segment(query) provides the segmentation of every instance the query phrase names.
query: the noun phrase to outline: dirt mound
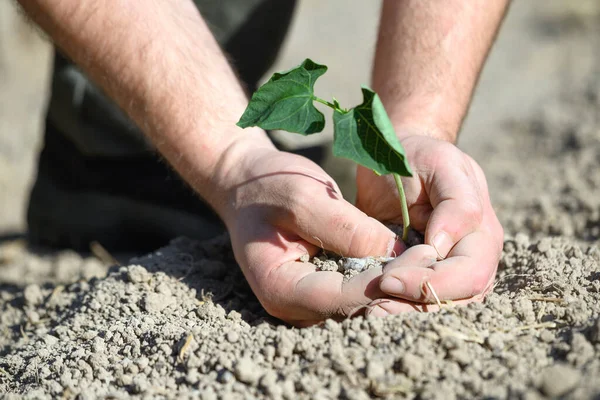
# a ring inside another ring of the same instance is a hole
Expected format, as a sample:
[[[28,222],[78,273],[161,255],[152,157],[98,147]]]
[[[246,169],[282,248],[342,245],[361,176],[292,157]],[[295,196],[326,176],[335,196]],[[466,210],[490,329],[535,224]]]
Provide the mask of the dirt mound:
[[[531,120],[511,122],[493,132],[495,138],[469,150],[485,169],[494,201],[507,233],[495,290],[483,303],[460,307],[447,306],[441,313],[414,313],[385,318],[359,318],[303,329],[290,328],[269,317],[252,294],[234,260],[226,235],[205,244],[178,238],[171,245],[122,267],[113,267],[105,278],[103,265],[68,252],[57,255],[35,256],[22,246],[0,247],[0,391],[8,398],[49,398],[146,397],[182,398],[365,399],[370,397],[435,399],[470,398],[600,398],[600,196],[600,124],[598,87],[591,85],[588,92],[546,106]]]
[[[561,238],[532,241],[520,234],[516,239],[507,241],[495,292],[483,303],[460,308],[450,307],[436,314],[409,314],[386,318],[358,318],[305,329],[288,328],[268,318],[250,291],[233,260],[226,236],[204,245],[183,238],[127,267],[115,267],[106,278],[81,281],[59,287],[29,285],[24,291],[3,295],[0,305],[5,338],[0,365],[0,389],[34,398],[52,398],[66,394],[86,398],[109,396],[120,398],[132,395],[157,395],[173,398],[192,396],[206,398],[346,398],[393,397],[446,398],[549,396],[591,397],[600,391],[600,287],[599,273],[600,251],[595,246],[584,250],[573,241]]]
[[[180,238],[167,247],[122,267],[113,267],[104,279],[102,265],[69,252],[38,257],[18,246],[1,248],[3,289],[0,294],[0,391],[30,398],[160,396],[168,398],[364,398],[530,398],[566,396],[576,398],[600,397],[600,251],[596,245],[600,228],[600,140],[597,96],[587,95],[550,105],[530,121],[507,124],[493,141],[475,152],[487,173],[492,193],[507,234],[496,286],[483,304],[447,308],[437,314],[409,314],[381,319],[358,318],[305,329],[290,328],[269,317],[252,294],[234,260],[226,235],[204,244]]]
[[[514,235],[522,231],[533,237],[554,236],[572,237],[579,241],[591,243],[600,239],[600,117],[599,111],[600,84],[591,81],[587,93],[572,94],[545,106],[530,120],[509,122],[503,128],[491,133],[495,138],[486,142],[475,152],[475,156],[486,172],[495,206],[506,232]]]

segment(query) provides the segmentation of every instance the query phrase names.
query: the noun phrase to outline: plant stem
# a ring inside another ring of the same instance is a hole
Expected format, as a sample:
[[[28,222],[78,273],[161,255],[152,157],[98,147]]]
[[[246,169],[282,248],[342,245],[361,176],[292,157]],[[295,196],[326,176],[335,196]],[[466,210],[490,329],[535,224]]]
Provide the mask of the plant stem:
[[[315,96],[313,96],[313,100],[314,100],[327,106],[335,110],[342,111],[332,103],[322,99]]]
[[[402,239],[405,243],[408,238],[408,234],[410,226],[410,222],[408,208],[405,194],[403,186],[400,175],[393,173],[394,180],[397,186],[398,192],[400,198],[402,215],[403,229]]]

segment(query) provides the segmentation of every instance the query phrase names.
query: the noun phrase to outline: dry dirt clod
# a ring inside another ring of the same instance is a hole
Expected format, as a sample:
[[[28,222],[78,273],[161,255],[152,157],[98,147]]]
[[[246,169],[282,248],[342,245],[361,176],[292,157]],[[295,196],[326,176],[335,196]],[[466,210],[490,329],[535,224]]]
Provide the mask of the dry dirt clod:
[[[158,313],[162,311],[166,308],[170,306],[174,301],[173,296],[157,293],[147,293],[144,298],[143,303],[144,310],[150,313]]]
[[[34,306],[39,304],[44,300],[44,296],[40,287],[36,284],[29,284],[24,290],[24,297],[26,304]]]
[[[234,373],[235,377],[241,382],[246,383],[252,385],[256,384],[261,374],[260,369],[251,359],[247,358],[242,358],[237,362],[235,366]]]
[[[580,373],[576,370],[568,365],[559,364],[547,368],[542,372],[540,389],[543,393],[551,398],[557,398],[565,395],[575,388],[579,382],[581,377]]]
[[[227,235],[202,243],[181,238],[147,256],[130,261],[129,266],[113,267],[107,275],[91,279],[105,268],[96,260],[83,258],[72,252],[40,256],[23,249],[0,263],[0,391],[27,398],[56,398],[61,396],[87,398],[165,397],[170,399],[202,396],[209,398],[368,398],[373,396],[419,398],[550,398],[554,397],[593,398],[600,396],[600,293],[600,251],[595,243],[600,239],[600,175],[588,171],[600,171],[599,97],[576,96],[572,103],[563,103],[523,126],[508,126],[501,137],[510,142],[504,150],[492,144],[490,152],[480,156],[506,236],[496,283],[484,302],[445,308],[435,313],[409,313],[383,318],[352,318],[297,330],[268,317],[250,289],[234,259]],[[312,260],[327,270],[342,272],[338,258],[319,257]],[[433,300],[436,287],[425,287],[427,298]],[[524,164],[521,168],[513,168],[517,155]],[[346,268],[345,279],[360,272]],[[515,192],[505,190],[507,181]]]

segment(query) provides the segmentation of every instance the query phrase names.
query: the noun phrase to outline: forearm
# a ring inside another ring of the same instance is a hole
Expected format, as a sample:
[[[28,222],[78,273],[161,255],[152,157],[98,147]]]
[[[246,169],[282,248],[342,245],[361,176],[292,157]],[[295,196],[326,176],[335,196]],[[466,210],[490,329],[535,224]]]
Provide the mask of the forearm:
[[[246,96],[212,35],[191,1],[187,0],[130,1],[116,0],[19,0],[25,11],[49,34],[56,44],[116,101],[151,139],[157,148],[185,179],[217,209],[220,202],[216,170],[228,169],[223,165],[225,153],[238,151],[244,142],[255,146],[272,146],[261,130],[243,131],[234,125],[247,104]]]
[[[453,142],[456,138],[467,109],[482,66],[507,8],[508,0],[475,0],[471,1],[453,0],[384,0],[373,74],[373,86],[381,97],[394,124],[406,132],[415,131]]]

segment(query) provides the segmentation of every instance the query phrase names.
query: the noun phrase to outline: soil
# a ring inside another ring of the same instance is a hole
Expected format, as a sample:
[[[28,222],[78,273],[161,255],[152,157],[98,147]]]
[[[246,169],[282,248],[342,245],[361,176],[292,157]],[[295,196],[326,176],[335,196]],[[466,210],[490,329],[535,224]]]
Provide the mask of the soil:
[[[384,318],[360,317],[303,329],[291,328],[269,317],[252,294],[234,260],[226,235],[204,243],[181,238],[152,254],[131,261],[128,266],[113,266],[104,278],[102,263],[67,252],[56,255],[36,255],[16,243],[2,248],[0,315],[0,390],[9,398],[102,397],[229,398],[345,398],[349,399],[380,398],[592,398],[600,396],[600,252],[597,245],[600,232],[600,147],[598,97],[587,95],[549,105],[534,119],[507,124],[502,134],[504,146],[488,146],[487,151],[495,156],[482,158],[507,236],[494,291],[482,303],[459,307],[450,305],[436,313],[413,313]]]
[[[562,19],[549,8],[536,14],[543,23],[522,25],[537,32],[513,29],[509,19],[504,38],[535,41],[536,57],[514,56],[520,60],[536,60],[537,64],[519,65],[523,86],[497,79],[491,87],[484,75],[481,83],[492,91],[514,91],[514,98],[484,95],[490,101],[475,103],[472,114],[497,116],[500,105],[506,109],[503,115],[520,115],[498,125],[483,118],[467,127],[467,133],[486,128],[486,134],[466,136],[461,144],[481,165],[488,179],[493,202],[507,234],[494,290],[483,303],[459,307],[449,305],[437,313],[413,313],[384,318],[362,317],[301,329],[292,328],[268,316],[252,294],[234,260],[226,235],[202,244],[182,237],[154,253],[112,268],[93,257],[85,257],[69,251],[50,253],[27,247],[23,241],[8,241],[0,245],[0,398],[78,398],[329,399],[406,398],[426,399],[509,398],[534,399],[551,398],[600,399],[600,98],[596,40],[575,41],[574,37],[598,37],[598,13],[580,14],[572,10]],[[531,86],[546,68],[556,72],[556,81],[549,81],[546,89],[535,92]],[[545,61],[551,46],[564,52],[564,64]],[[514,8],[533,7],[534,2],[515,1]],[[528,102],[524,92],[543,94]],[[499,45],[513,47],[513,41],[500,38]],[[597,69],[586,81],[588,64]],[[530,104],[545,99],[533,113]],[[571,7],[596,2],[571,2]],[[503,54],[506,63],[518,61]]]

